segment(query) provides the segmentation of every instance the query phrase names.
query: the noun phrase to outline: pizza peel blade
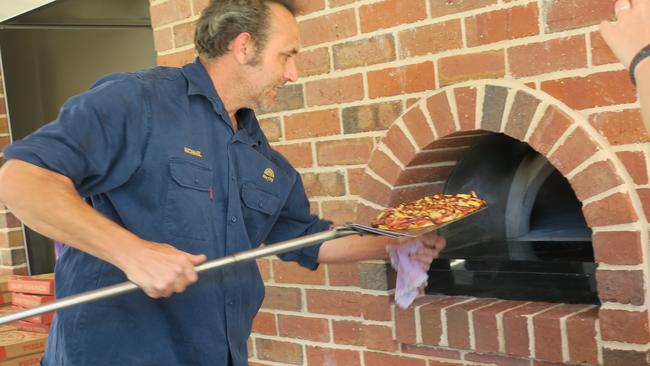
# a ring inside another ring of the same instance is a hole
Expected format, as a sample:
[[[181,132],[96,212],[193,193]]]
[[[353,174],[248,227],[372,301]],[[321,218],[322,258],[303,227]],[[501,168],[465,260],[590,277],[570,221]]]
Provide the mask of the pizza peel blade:
[[[487,205],[486,205],[466,215],[447,222],[439,225],[434,225],[422,228],[407,230],[394,231],[376,228],[366,225],[351,223],[346,224],[345,226],[351,229],[368,234],[384,236],[396,238],[405,237],[416,237],[439,229],[456,222],[462,220],[486,209],[487,209]]]

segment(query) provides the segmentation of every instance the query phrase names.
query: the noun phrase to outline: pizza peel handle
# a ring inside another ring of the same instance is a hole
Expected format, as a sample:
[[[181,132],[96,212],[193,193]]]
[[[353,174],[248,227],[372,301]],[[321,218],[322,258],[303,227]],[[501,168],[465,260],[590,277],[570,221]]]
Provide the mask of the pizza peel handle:
[[[195,267],[197,273],[205,272],[237,263],[249,261],[264,257],[283,253],[317,244],[325,241],[351,235],[363,234],[357,230],[341,225],[330,230],[305,236],[298,238],[244,251],[236,254],[209,261]],[[55,301],[36,307],[0,316],[0,325],[49,312],[56,311],[91,302],[128,293],[140,288],[130,280],[121,283],[55,300]]]

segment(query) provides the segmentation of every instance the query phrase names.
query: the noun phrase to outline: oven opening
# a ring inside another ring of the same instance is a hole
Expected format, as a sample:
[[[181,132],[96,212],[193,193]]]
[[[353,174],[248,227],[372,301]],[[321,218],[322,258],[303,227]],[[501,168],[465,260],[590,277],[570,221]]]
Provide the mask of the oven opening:
[[[488,202],[489,209],[441,229],[441,234],[447,239],[447,247],[432,265],[426,292],[517,300],[541,301],[588,304],[599,304],[595,276],[596,265],[594,261],[590,230],[585,221],[581,205],[566,178],[550,164],[546,158],[535,151],[527,144],[502,134],[489,134],[470,147],[449,176],[444,189],[444,193],[458,193],[474,191]]]

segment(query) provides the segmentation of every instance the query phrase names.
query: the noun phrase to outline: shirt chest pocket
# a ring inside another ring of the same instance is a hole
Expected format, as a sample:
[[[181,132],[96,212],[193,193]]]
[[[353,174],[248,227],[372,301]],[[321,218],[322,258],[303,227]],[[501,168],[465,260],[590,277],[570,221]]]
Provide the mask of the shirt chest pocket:
[[[210,193],[214,174],[210,168],[193,162],[181,159],[171,159],[169,165],[171,179],[169,179],[165,211],[165,223],[170,235],[174,237],[203,241],[207,239],[210,231],[211,201]]]
[[[241,197],[243,204],[243,214],[249,238],[252,243],[256,245],[263,241],[270,230],[282,205],[282,201],[276,194],[263,190],[255,184],[247,182],[242,184],[241,193]]]

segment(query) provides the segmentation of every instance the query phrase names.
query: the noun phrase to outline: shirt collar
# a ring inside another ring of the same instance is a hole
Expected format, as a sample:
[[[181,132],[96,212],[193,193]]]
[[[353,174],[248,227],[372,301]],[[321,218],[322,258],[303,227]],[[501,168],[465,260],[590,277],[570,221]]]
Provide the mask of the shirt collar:
[[[240,141],[252,146],[260,145],[262,140],[262,131],[253,110],[245,108],[240,110],[235,114],[237,115],[239,130],[233,139],[236,141]]]
[[[194,62],[183,66],[182,71],[188,82],[188,95],[202,95],[209,99],[213,106],[216,112],[222,115],[222,117],[227,116],[227,112],[223,103],[219,96],[210,76],[198,57],[197,56]]]

